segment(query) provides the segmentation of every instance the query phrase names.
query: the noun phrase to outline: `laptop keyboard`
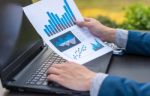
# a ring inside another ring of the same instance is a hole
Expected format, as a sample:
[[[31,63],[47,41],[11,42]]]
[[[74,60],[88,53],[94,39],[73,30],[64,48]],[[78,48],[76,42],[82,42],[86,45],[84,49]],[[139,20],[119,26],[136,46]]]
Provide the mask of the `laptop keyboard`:
[[[30,79],[26,82],[26,84],[33,85],[41,85],[45,86],[48,85],[47,78],[47,71],[49,67],[53,64],[57,64],[60,63],[58,64],[65,62],[66,62],[66,60],[62,58],[58,55],[56,53],[52,53],[48,58],[48,59],[44,61],[44,62],[39,68],[39,70],[38,68],[34,74],[33,73]]]

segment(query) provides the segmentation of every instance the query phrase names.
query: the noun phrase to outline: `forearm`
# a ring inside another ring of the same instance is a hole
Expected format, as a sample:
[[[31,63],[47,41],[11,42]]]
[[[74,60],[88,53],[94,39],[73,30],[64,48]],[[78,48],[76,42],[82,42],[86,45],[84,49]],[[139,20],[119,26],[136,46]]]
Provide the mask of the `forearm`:
[[[104,28],[108,30],[104,30],[106,31],[102,33],[106,35],[103,35],[104,37],[105,38],[104,41],[111,42],[111,43],[115,43],[118,47],[123,48],[125,49],[127,44],[128,36],[128,31],[126,30],[120,29],[106,28]],[[101,37],[99,38],[103,40],[103,38],[103,37]]]
[[[150,33],[148,32],[143,32],[131,31],[123,30],[119,29],[118,31],[117,29],[116,36],[116,40],[115,44],[120,47],[125,49],[126,54],[127,53],[134,54],[149,56],[150,56],[150,49],[149,51],[150,47]]]
[[[126,53],[136,54],[141,55],[150,56],[150,33],[148,32],[141,32],[129,31],[128,39],[126,49]]]
[[[109,35],[108,40],[109,38],[109,41],[114,43],[118,46],[122,48],[126,48],[127,41],[128,37],[128,31],[127,30],[117,29],[110,29],[106,32],[110,32]],[[107,74],[99,73],[93,78],[91,85],[90,92],[90,96],[97,96],[99,92],[99,91],[101,88],[101,86],[103,82],[108,75]]]
[[[150,94],[150,83],[138,83],[134,81],[123,78],[118,77],[114,76],[110,76],[105,74],[103,74],[100,73],[96,75],[91,84],[90,95],[91,96],[126,96],[130,94],[130,95],[135,96],[149,96]]]
[[[127,79],[114,76],[109,76],[106,78],[105,79],[102,85],[101,84],[101,89],[99,91],[99,95],[97,96],[130,96],[128,95],[133,96],[150,96],[150,83],[138,83],[132,80],[129,80]]]
[[[122,48],[125,48],[127,53],[132,53],[137,54],[148,55],[149,57],[150,53],[150,41],[149,43],[150,39],[150,33],[145,33],[135,32],[119,29],[117,29],[115,37],[114,37],[116,41],[115,40],[115,44]],[[102,75],[97,75],[93,80],[93,82],[91,86],[91,96],[97,96],[97,95],[99,91],[96,91],[99,89],[100,90],[102,89],[103,91],[103,83],[106,83],[107,84],[105,80],[105,79],[110,76],[104,74]],[[129,80],[117,77],[115,77],[113,78],[121,81],[119,83],[125,86],[127,85],[125,84],[128,83],[132,86],[126,86],[130,88],[129,89],[129,90],[134,91],[130,89],[136,89],[136,87],[140,89],[141,88],[144,86],[144,84],[143,85],[139,86],[137,82],[136,84],[134,81],[129,81]],[[121,90],[122,89],[118,86],[116,86],[114,90],[110,91],[113,93],[111,94],[118,94],[114,92],[119,89],[116,88],[120,88],[120,92],[121,91],[123,92],[124,89]],[[146,89],[150,88],[150,84],[145,84],[145,85],[149,85],[148,86],[144,88]],[[141,90],[141,93],[146,94],[150,94],[150,92],[143,93],[143,90]],[[104,96],[106,96],[108,89],[104,94],[104,90],[103,92]],[[113,84],[113,82],[117,84],[119,84],[116,81],[112,81],[111,83]],[[144,96],[149,96],[147,95],[141,95]],[[123,82],[123,80],[125,81],[127,82]],[[108,82],[109,83],[111,82],[110,81]],[[133,84],[131,83],[133,82]],[[109,89],[111,90],[111,88]],[[100,94],[99,96],[101,96]]]

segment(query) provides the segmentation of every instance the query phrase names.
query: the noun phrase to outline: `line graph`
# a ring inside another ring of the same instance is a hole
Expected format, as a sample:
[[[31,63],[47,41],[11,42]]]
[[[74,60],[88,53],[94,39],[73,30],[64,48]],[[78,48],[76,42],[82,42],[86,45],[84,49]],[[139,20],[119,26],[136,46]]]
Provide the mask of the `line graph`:
[[[81,47],[74,51],[76,52],[73,54],[73,57],[75,60],[80,59],[84,51],[85,52],[87,49],[88,48],[84,45],[81,46]]]

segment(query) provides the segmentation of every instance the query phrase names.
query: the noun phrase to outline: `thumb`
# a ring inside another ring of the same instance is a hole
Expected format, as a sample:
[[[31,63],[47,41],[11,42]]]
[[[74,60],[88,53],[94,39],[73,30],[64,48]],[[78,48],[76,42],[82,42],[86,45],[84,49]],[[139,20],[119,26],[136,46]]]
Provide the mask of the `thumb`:
[[[89,27],[90,26],[89,22],[84,21],[82,22],[78,22],[77,20],[76,24],[80,27]]]

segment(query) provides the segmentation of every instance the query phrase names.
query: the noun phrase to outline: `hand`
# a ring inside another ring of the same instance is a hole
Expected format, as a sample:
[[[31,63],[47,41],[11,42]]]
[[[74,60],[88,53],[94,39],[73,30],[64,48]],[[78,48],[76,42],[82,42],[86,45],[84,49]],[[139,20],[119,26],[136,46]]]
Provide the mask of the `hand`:
[[[106,26],[105,26],[95,19],[91,18],[85,18],[84,22],[76,22],[79,27],[87,27],[90,31],[90,32],[94,33],[92,34],[100,38],[101,40],[109,42],[115,42],[115,37],[116,29],[110,28]]]
[[[67,88],[78,91],[89,91],[90,89],[91,82],[93,78],[94,76],[95,78],[96,73],[93,72],[89,70],[83,66],[72,62],[66,62],[68,63],[59,64],[55,64],[50,67],[48,71],[48,78],[47,76],[48,81],[53,81]]]

